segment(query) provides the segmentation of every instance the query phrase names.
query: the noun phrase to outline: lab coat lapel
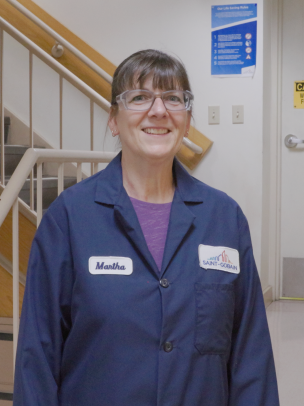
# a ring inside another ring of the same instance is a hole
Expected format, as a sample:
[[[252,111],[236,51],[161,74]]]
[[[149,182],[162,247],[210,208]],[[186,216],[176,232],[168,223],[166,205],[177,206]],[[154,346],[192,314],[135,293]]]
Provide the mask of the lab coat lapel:
[[[181,246],[183,241],[187,238],[187,234],[191,232],[195,218],[195,216],[188,207],[187,204],[199,204],[203,203],[203,197],[200,189],[197,185],[197,181],[188,174],[187,172],[176,159],[174,159],[173,170],[176,183],[176,188],[171,210],[170,218],[164,254],[161,272],[162,275],[168,267],[173,257]]]
[[[187,235],[187,233],[191,231],[191,227],[195,218],[193,214],[188,208],[182,199],[178,190],[176,190],[172,204],[169,224],[164,254],[161,271],[161,274],[163,274],[170,263],[171,259],[179,248],[182,242]]]
[[[99,180],[96,191],[95,198],[96,202],[113,206],[115,216],[120,225],[131,241],[136,250],[142,255],[143,259],[159,278],[159,272],[156,264],[148,248],[135,211],[130,199],[123,186],[121,162],[121,153],[119,153],[103,171],[99,175]]]
[[[141,253],[143,259],[149,266],[159,278],[159,272],[156,264],[154,260],[152,255],[149,250],[144,236],[136,214],[131,201],[124,188],[121,194],[117,203],[114,207],[115,212],[115,216],[120,223],[126,233],[133,243],[135,247],[135,249]]]

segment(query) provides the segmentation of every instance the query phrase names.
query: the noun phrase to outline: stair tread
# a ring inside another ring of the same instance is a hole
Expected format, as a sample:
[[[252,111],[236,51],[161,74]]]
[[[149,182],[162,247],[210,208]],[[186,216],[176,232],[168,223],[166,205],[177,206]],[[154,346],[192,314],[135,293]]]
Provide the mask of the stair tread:
[[[3,341],[13,341],[13,334],[6,332],[1,332],[0,330],[0,340]]]
[[[4,148],[5,152],[5,154],[12,155],[12,154],[23,155],[27,149],[31,148],[30,147],[26,145],[13,145],[5,144]],[[35,145],[34,148],[44,149],[45,147]]]
[[[4,341],[0,340],[0,366],[1,364],[0,373],[0,383],[3,385],[8,386],[13,384],[13,342],[11,341]]]

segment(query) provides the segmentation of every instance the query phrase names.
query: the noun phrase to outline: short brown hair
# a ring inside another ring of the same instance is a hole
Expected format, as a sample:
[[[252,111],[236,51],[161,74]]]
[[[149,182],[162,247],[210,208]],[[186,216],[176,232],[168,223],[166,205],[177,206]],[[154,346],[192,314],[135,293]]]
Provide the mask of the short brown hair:
[[[161,51],[150,49],[137,52],[133,54],[123,61],[117,68],[114,74],[112,85],[112,95],[111,104],[114,109],[117,107],[116,97],[126,90],[133,89],[138,83],[141,88],[149,74],[153,73],[153,87],[162,90],[167,90],[178,89],[191,91],[190,85],[187,73],[185,68],[181,61]]]

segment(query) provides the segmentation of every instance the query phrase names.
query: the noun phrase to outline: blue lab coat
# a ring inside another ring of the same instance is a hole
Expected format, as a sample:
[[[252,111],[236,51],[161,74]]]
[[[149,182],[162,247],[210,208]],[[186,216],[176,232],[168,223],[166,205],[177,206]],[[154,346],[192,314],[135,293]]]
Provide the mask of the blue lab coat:
[[[175,160],[173,169],[177,185],[173,201],[162,267],[160,274],[147,246],[133,206],[122,184],[121,157],[120,153],[104,170],[63,192],[45,214],[34,239],[30,257],[20,329],[15,379],[14,406],[275,406],[279,405],[274,364],[260,283],[254,260],[247,221],[238,205],[225,194],[208,186],[193,178]],[[199,267],[198,244],[234,248],[240,253],[240,274]],[[102,256],[127,257],[133,261],[133,273],[129,275],[91,274],[88,268],[89,258]]]

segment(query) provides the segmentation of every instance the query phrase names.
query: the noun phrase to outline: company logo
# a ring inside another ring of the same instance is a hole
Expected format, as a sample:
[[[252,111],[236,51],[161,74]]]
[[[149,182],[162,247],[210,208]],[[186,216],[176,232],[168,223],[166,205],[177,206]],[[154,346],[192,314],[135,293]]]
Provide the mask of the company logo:
[[[237,250],[231,248],[225,247],[217,247],[200,244],[199,247],[199,254],[200,266],[205,269],[214,269],[234,273],[238,274],[240,272],[239,261],[239,254]]]
[[[228,255],[225,253],[225,249],[221,254],[215,257],[212,257],[207,260],[209,260],[214,261],[212,260],[225,262],[231,264],[233,263],[229,260],[229,259]]]
[[[226,253],[226,251],[225,249],[222,253],[217,256],[211,257],[206,260],[203,260],[203,264],[207,266],[209,265],[218,266],[236,271],[237,270],[237,266],[236,266],[230,261],[229,257]]]

